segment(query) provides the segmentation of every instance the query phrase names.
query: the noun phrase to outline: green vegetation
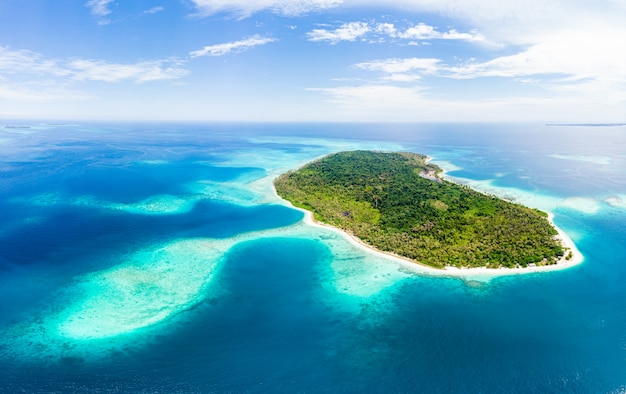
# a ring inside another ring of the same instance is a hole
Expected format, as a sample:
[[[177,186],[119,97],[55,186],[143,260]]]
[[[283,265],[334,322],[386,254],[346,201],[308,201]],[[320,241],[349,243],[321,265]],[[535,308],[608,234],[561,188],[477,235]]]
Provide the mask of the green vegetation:
[[[313,162],[298,170],[281,175],[275,182],[277,193],[295,206],[312,211],[316,220],[332,225],[354,235],[366,243],[380,250],[410,258],[420,263],[439,268],[447,266],[486,267],[492,268],[526,266],[532,262],[538,265],[553,264],[565,254],[561,242],[555,239],[557,232],[550,224],[545,213],[474,191],[470,188],[440,179],[437,175],[441,170],[437,166],[426,163],[426,156],[412,153],[395,153],[364,151],[354,151],[334,154]]]

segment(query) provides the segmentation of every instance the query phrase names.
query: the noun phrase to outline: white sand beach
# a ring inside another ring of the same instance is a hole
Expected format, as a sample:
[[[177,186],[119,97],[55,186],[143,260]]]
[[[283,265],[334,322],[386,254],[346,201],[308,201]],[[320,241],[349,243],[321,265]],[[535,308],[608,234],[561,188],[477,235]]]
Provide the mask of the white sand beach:
[[[339,233],[357,247],[369,253],[373,253],[399,264],[417,273],[430,275],[441,276],[468,277],[466,276],[498,276],[552,271],[566,269],[581,263],[585,259],[579,251],[574,243],[568,235],[561,229],[553,224],[553,214],[549,212],[549,218],[550,222],[559,233],[559,237],[565,250],[564,256],[555,264],[550,265],[521,268],[500,268],[496,269],[483,267],[471,268],[446,267],[445,269],[439,269],[425,265],[405,257],[388,252],[381,251],[365,243],[358,238],[343,231],[337,228],[314,220],[312,212],[295,207],[305,213],[304,221],[306,225],[322,227]],[[571,250],[572,254],[570,260],[565,258]]]

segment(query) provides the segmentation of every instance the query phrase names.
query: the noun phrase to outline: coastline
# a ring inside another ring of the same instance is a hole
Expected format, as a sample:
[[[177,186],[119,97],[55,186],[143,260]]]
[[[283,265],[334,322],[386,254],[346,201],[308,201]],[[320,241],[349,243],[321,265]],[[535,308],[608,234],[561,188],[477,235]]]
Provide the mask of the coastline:
[[[416,273],[437,276],[447,276],[464,278],[478,276],[491,277],[524,274],[546,272],[567,269],[580,264],[584,261],[584,257],[580,252],[571,238],[553,222],[554,215],[552,212],[548,212],[548,220],[551,226],[556,229],[558,238],[564,249],[564,255],[554,264],[529,267],[509,268],[464,267],[460,268],[450,266],[440,269],[429,266],[403,256],[388,252],[382,251],[364,242],[359,238],[336,227],[316,221],[313,217],[313,212],[295,206],[278,195],[272,180],[272,189],[275,196],[292,208],[299,210],[304,213],[303,221],[306,225],[328,229],[341,235],[352,244],[363,251],[378,255]],[[568,261],[566,257],[571,250],[572,256]],[[426,162],[432,161],[432,157],[427,157]],[[446,175],[443,168],[440,175]]]
[[[566,252],[562,258],[555,264],[550,265],[520,268],[495,268],[478,267],[466,268],[448,267],[441,269],[435,268],[396,254],[379,250],[372,246],[365,243],[355,236],[333,226],[313,220],[313,212],[301,208],[295,207],[290,204],[290,206],[304,213],[304,218],[303,220],[306,225],[328,229],[341,235],[356,247],[368,253],[373,253],[379,256],[392,261],[416,273],[437,276],[468,277],[469,276],[485,276],[490,277],[534,273],[561,270],[573,267],[583,262],[584,258],[572,240],[564,231],[554,224],[552,220],[553,214],[548,212],[550,224],[557,230],[562,244]],[[565,257],[570,250],[572,253],[572,258],[568,261]]]

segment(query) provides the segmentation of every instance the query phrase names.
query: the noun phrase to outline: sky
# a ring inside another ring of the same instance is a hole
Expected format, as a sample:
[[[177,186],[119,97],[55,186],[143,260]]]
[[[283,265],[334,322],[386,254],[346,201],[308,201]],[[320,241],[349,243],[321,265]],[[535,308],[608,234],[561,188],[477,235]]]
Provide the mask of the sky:
[[[606,123],[626,121],[626,0],[237,0],[0,0],[0,119],[48,119],[53,120],[287,122],[300,121],[397,121],[406,122],[521,121]]]

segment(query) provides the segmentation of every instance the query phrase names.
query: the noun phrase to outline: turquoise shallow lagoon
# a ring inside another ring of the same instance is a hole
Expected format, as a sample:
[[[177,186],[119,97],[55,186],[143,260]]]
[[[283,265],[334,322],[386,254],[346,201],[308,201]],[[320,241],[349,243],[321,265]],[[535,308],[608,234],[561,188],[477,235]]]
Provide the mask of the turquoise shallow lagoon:
[[[0,392],[446,392],[587,392],[618,393],[626,391],[626,131],[625,127],[551,127],[533,124],[140,124],[50,126],[34,124],[27,135],[0,128]],[[506,276],[477,275],[470,277],[433,276],[363,250],[333,230],[305,225],[302,214],[273,194],[272,178],[327,153],[352,149],[405,150],[428,154],[457,182],[553,213],[555,222],[574,240],[585,262],[566,270]]]

